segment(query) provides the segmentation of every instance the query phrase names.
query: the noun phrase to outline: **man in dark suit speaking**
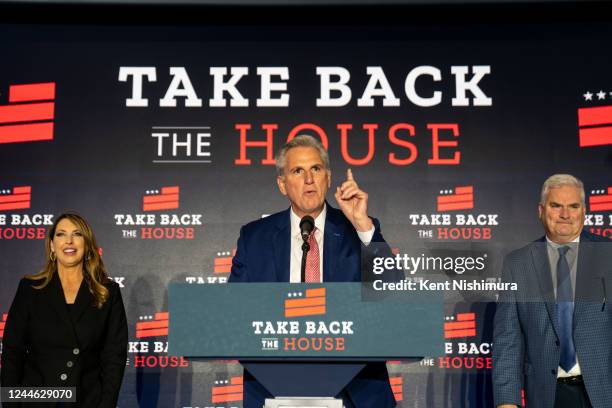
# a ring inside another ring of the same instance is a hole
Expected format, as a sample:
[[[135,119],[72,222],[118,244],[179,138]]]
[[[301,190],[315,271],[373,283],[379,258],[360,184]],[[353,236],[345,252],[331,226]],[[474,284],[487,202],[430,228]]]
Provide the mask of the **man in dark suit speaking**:
[[[585,198],[583,183],[571,175],[557,174],[547,179],[543,185],[539,207],[539,215],[546,233],[541,239],[509,254],[504,261],[502,279],[507,282],[515,282],[519,289],[500,293],[496,310],[493,346],[493,383],[496,408],[521,407],[521,389],[525,391],[526,406],[530,408],[608,408],[612,406],[612,305],[607,305],[606,295],[611,293],[612,271],[612,246],[609,241],[583,231],[585,216]]]
[[[285,145],[276,156],[277,182],[280,192],[288,198],[291,204],[289,209],[250,223],[241,228],[229,282],[301,282],[302,242],[299,221],[306,215],[313,217],[315,227],[308,240],[310,246],[305,269],[305,282],[348,282],[361,280],[361,245],[373,242],[384,242],[378,221],[368,216],[368,194],[361,190],[353,177],[351,170],[347,170],[346,180],[336,189],[335,194],[340,210],[332,207],[326,203],[325,198],[331,183],[331,174],[328,155],[321,143],[311,136],[302,135],[294,138]],[[388,379],[385,363],[370,363],[349,383],[338,397],[343,399],[346,408],[390,408],[396,405]],[[245,370],[244,377],[244,408],[262,408],[265,399],[273,396]]]

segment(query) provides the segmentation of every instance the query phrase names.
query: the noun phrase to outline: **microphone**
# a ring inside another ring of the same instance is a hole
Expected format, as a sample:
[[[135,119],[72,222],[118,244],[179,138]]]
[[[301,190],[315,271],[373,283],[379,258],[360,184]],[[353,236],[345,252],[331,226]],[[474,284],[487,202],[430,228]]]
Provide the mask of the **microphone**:
[[[307,215],[301,219],[299,226],[300,227],[301,235],[304,241],[307,242],[311,233],[314,229],[314,220],[311,216]]]
[[[306,262],[307,254],[310,249],[310,246],[308,242],[310,234],[314,231],[314,219],[310,216],[306,214],[301,220],[299,225],[303,242],[302,247],[303,255],[302,253],[301,272],[301,282],[306,282]]]

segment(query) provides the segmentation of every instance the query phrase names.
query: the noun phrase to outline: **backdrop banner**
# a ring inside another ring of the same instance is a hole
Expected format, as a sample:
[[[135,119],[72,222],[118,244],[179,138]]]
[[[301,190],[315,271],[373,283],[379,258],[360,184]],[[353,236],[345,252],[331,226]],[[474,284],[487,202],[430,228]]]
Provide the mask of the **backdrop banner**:
[[[360,26],[228,25],[0,25],[0,287],[0,316],[4,322],[20,278],[43,269],[44,237],[56,214],[75,209],[92,223],[109,275],[121,286],[130,332],[127,367],[118,407],[242,407],[242,367],[234,360],[196,361],[168,354],[168,288],[170,284],[219,285],[226,284],[241,225],[287,208],[289,202],[277,191],[274,154],[288,139],[307,133],[321,140],[330,153],[333,189],[344,181],[349,167],[360,187],[369,194],[368,213],[380,220],[383,234],[395,254],[411,262],[439,255],[453,260],[437,272],[445,279],[497,284],[504,255],[543,235],[537,209],[542,182],[553,173],[570,173],[584,180],[586,193],[586,231],[612,237],[612,61],[607,53],[612,35],[612,24],[563,22],[533,23]],[[496,296],[491,286],[452,286],[444,292],[444,312],[437,323],[444,338],[443,355],[417,361],[387,361],[391,381],[399,407],[491,407],[492,327]],[[193,318],[215,315],[215,321],[233,321],[237,299],[224,299],[222,305],[189,311]],[[398,330],[426,317],[409,315],[397,321]],[[214,327],[209,327],[209,341],[228,342]],[[402,265],[410,282],[412,263]],[[332,193],[328,195],[329,206],[337,206]]]

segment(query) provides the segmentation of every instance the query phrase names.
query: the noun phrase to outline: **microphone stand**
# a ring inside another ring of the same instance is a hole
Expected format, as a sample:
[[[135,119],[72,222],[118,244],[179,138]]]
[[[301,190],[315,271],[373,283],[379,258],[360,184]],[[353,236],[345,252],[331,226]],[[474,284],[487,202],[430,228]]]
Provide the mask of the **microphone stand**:
[[[308,239],[309,235],[307,236],[303,235],[302,236],[303,240],[302,249],[303,252],[301,266],[301,282],[306,282],[305,272],[306,266],[307,254],[310,249],[310,244],[309,246]],[[311,232],[312,233],[315,231]]]

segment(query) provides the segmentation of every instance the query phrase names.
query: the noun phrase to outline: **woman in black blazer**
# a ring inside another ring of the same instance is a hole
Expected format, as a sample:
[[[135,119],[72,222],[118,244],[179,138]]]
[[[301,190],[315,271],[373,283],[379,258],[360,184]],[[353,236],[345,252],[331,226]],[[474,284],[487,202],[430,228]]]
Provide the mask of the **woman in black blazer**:
[[[3,341],[3,349],[0,374],[2,387],[76,387],[77,407],[104,407],[115,408],[126,364],[128,332],[124,307],[118,285],[108,278],[92,229],[85,219],[74,213],[66,213],[57,217],[45,241],[47,257],[46,267],[40,273],[22,278],[8,314]],[[23,404],[32,408],[32,403]]]

